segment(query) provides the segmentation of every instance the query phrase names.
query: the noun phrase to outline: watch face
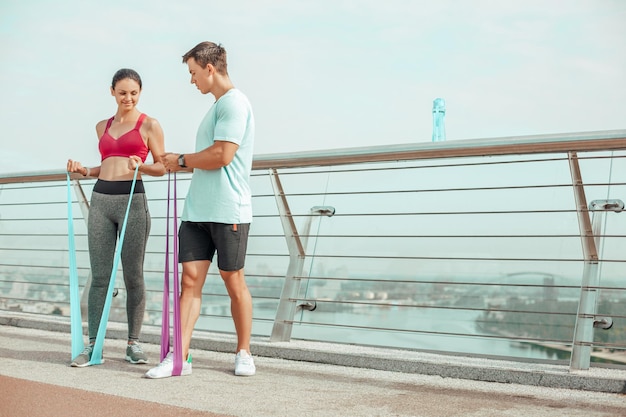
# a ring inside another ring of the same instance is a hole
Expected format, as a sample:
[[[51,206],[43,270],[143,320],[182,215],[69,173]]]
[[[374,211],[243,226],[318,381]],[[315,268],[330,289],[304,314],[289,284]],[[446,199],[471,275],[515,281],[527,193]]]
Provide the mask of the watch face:
[[[178,158],[178,162],[179,166],[184,167],[185,167],[185,160],[184,155],[181,154]]]

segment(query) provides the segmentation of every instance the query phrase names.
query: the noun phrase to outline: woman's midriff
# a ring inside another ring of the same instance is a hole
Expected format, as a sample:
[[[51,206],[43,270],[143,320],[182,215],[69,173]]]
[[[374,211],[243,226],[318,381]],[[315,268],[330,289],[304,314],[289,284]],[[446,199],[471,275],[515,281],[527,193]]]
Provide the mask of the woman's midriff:
[[[103,180],[112,181],[117,181],[132,180],[135,172],[128,169],[129,158],[113,156],[102,161],[98,178]],[[141,179],[141,175],[138,171],[137,175],[137,179]]]

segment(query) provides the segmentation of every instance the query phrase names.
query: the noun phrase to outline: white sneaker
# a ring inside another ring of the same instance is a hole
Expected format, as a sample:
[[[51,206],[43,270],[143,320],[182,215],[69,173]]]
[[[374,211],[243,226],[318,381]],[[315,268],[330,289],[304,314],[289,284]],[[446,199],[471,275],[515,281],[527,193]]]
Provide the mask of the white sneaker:
[[[173,368],[173,355],[170,351],[160,364],[145,373],[144,377],[154,379],[170,377],[172,376]],[[192,374],[192,358],[190,353],[187,360],[183,361],[181,373],[181,376],[188,375]]]
[[[241,349],[236,355],[235,362],[235,375],[240,376],[251,376],[255,375],[256,370],[252,356],[245,350]]]

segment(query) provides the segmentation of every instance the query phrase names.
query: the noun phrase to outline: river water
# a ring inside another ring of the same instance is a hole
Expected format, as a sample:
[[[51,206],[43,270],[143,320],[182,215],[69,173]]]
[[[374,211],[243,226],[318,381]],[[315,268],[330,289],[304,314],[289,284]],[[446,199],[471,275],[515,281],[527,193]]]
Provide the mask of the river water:
[[[305,311],[295,314],[292,339],[323,341],[350,344],[413,349],[428,351],[480,355],[488,355],[520,358],[553,360],[569,358],[569,354],[528,343],[523,343],[487,336],[477,328],[476,321],[481,312],[432,308],[422,308],[417,311],[398,308],[379,308],[367,307],[350,311],[328,312],[319,307],[313,311]],[[227,317],[201,316],[196,328],[211,331],[235,332],[225,305],[223,309]],[[275,310],[255,308],[254,315],[253,334],[266,337],[271,334]],[[396,331],[382,330],[386,328],[401,329]]]

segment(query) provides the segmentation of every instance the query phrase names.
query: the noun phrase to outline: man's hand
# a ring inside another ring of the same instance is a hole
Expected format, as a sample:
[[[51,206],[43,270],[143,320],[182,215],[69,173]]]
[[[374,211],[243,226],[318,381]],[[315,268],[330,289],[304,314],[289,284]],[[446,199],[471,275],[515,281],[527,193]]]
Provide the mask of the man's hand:
[[[162,155],[161,156],[161,160],[167,172],[177,172],[182,170],[182,169],[178,164],[178,158],[180,154],[172,153],[166,153]]]

